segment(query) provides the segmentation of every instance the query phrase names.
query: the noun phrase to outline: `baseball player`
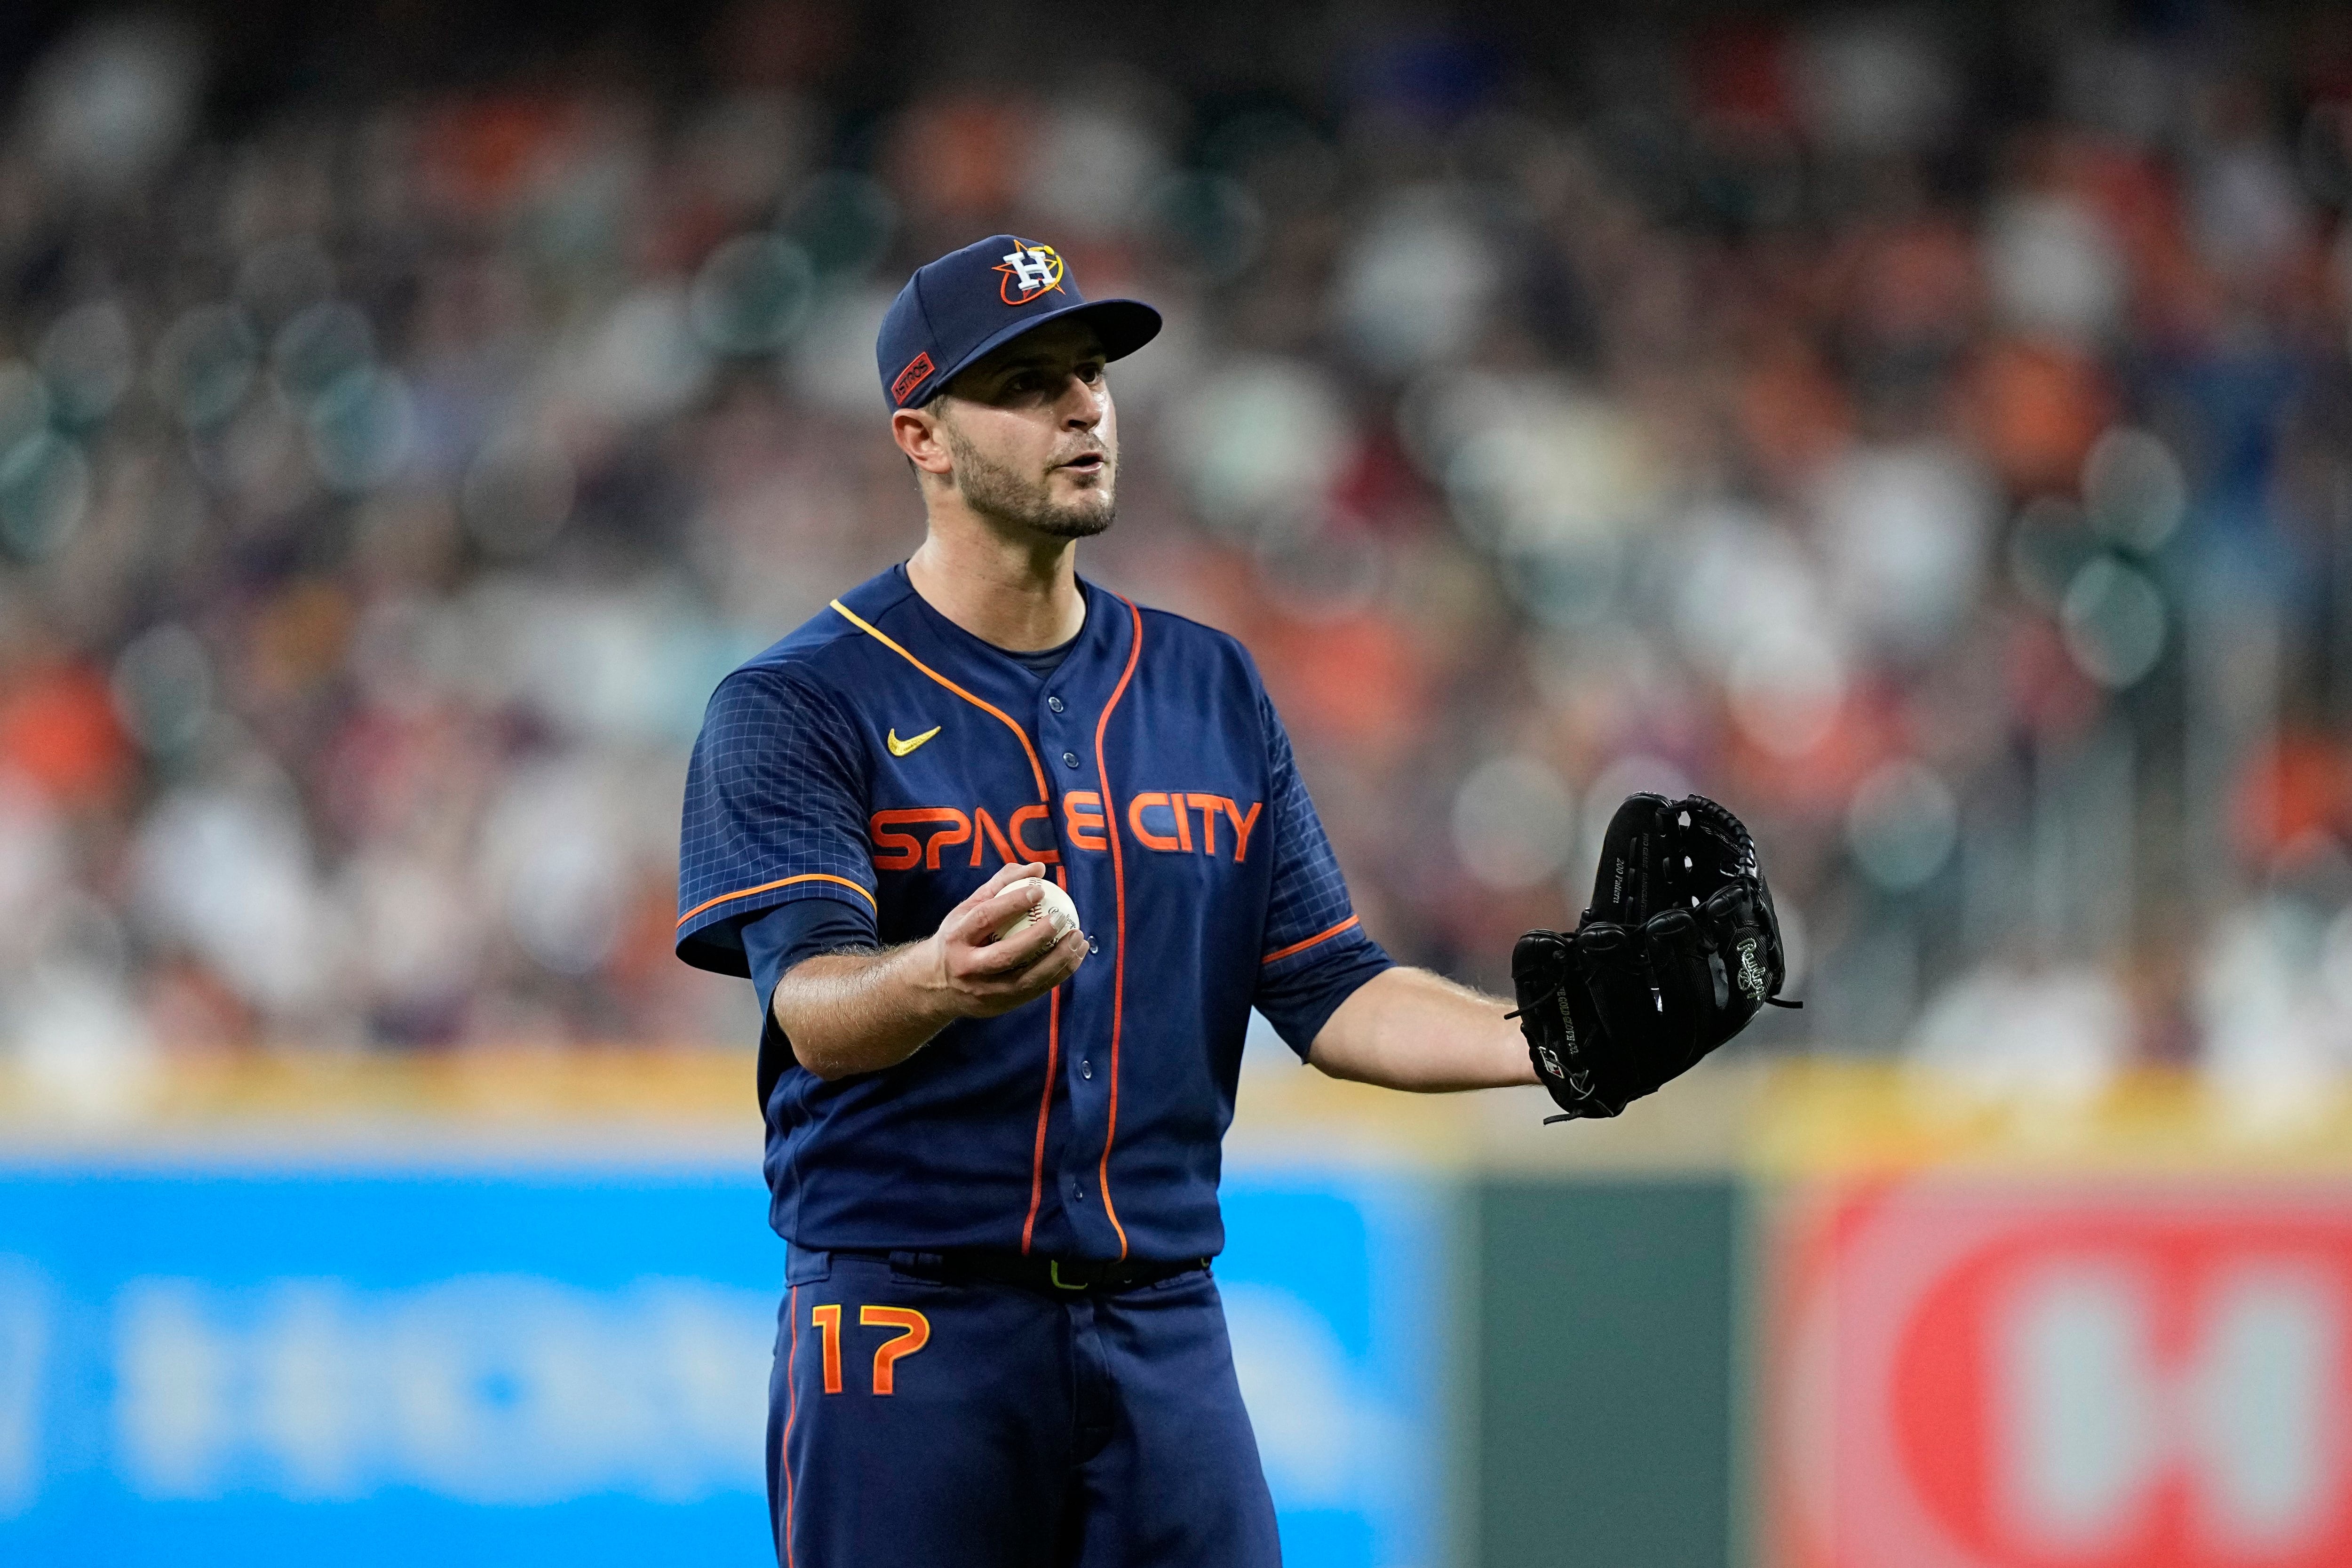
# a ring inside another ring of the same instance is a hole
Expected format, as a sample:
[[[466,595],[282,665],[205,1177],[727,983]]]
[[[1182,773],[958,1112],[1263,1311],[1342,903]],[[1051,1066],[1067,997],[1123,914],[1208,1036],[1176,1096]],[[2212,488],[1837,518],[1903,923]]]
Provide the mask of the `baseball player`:
[[[1120,442],[1107,364],[1146,345],[1160,317],[1134,300],[1088,300],[1053,247],[1001,234],[921,267],[894,301],[877,343],[890,436],[914,471],[929,522],[922,546],[730,675],[711,699],[686,784],[677,952],[689,963],[753,980],[764,1019],[758,1067],[773,1226],[791,1243],[771,1392],[767,1469],[776,1549],[785,1568],[952,1564],[966,1568],[1253,1568],[1279,1562],[1273,1510],[1236,1382],[1211,1263],[1223,1243],[1216,1188],[1249,1014],[1255,1006],[1307,1063],[1332,1076],[1427,1091],[1548,1081],[1502,1002],[1392,962],[1362,927],[1253,660],[1234,637],[1111,593],[1076,574],[1077,543],[1113,524]],[[1030,921],[1048,878],[1076,905],[1077,930]]]

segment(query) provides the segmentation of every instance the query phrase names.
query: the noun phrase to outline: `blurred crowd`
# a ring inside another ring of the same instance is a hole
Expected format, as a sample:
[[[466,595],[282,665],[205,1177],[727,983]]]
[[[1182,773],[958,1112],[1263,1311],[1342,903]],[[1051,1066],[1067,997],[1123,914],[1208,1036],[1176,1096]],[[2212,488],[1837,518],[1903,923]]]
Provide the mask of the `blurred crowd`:
[[[1916,1052],[1993,1080],[2095,1084],[2122,1063],[2202,1060],[2278,1098],[2352,1058],[2352,17],[2199,5],[1799,10],[1770,19],[1484,21],[1473,12],[1213,7],[1045,45],[952,6],[882,11],[774,0],[416,75],[352,69],[257,84],[199,12],[60,22],[14,70],[0,139],[0,1037],[44,1070],[100,1085],[158,1051],[751,1041],[750,993],[669,956],[682,760],[718,677],[920,539],[919,499],[887,440],[870,344],[882,309],[913,264],[1001,229],[1058,246],[1091,294],[1133,291],[1163,306],[1164,338],[1113,372],[1126,457],[1119,524],[1081,555],[1098,581],[1240,634],[1260,659],[1370,930],[1399,956],[1499,986],[1517,931],[1575,920],[1599,826],[1630,789],[1703,790],[1743,814],[1761,842],[1809,1006],[1757,1026],[1761,1047]]]

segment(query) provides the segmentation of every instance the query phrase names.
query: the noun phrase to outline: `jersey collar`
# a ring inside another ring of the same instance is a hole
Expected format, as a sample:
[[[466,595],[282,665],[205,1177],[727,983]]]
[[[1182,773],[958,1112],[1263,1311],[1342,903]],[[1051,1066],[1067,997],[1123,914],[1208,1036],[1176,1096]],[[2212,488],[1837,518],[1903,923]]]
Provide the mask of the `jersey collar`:
[[[924,626],[925,640],[961,668],[974,672],[987,671],[986,683],[994,688],[1000,678],[1015,682],[1005,693],[1023,704],[1034,700],[1036,677],[1013,654],[961,627],[924,599],[913,586],[903,562],[890,569],[915,618]],[[1069,685],[1082,660],[1124,659],[1129,633],[1124,605],[1080,574],[1076,582],[1085,604],[1085,620],[1063,664],[1047,682],[1058,688]]]

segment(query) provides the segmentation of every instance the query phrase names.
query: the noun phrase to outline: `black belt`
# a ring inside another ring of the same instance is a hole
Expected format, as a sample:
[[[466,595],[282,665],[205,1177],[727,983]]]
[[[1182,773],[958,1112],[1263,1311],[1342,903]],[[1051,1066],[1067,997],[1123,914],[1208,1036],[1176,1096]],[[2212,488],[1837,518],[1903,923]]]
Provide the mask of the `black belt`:
[[[1051,1293],[1115,1292],[1137,1289],[1210,1266],[1207,1257],[1171,1260],[1075,1260],[992,1252],[837,1251],[831,1256],[886,1262],[901,1273],[947,1283],[982,1281],[1008,1284]]]

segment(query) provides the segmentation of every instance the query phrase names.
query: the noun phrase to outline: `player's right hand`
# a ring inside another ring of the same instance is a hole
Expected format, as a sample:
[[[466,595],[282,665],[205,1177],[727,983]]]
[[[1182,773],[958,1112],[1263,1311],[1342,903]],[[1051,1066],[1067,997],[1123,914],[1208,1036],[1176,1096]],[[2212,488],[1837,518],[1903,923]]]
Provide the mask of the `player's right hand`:
[[[936,950],[935,984],[947,991],[950,1006],[962,1016],[994,1017],[1037,998],[1072,976],[1087,955],[1087,940],[1082,931],[1073,931],[1055,941],[1049,921],[1038,921],[1000,942],[993,935],[1012,916],[1037,903],[1042,892],[1034,887],[1006,892],[1012,883],[1046,876],[1046,866],[1035,862],[1005,866],[948,914],[930,942]]]

